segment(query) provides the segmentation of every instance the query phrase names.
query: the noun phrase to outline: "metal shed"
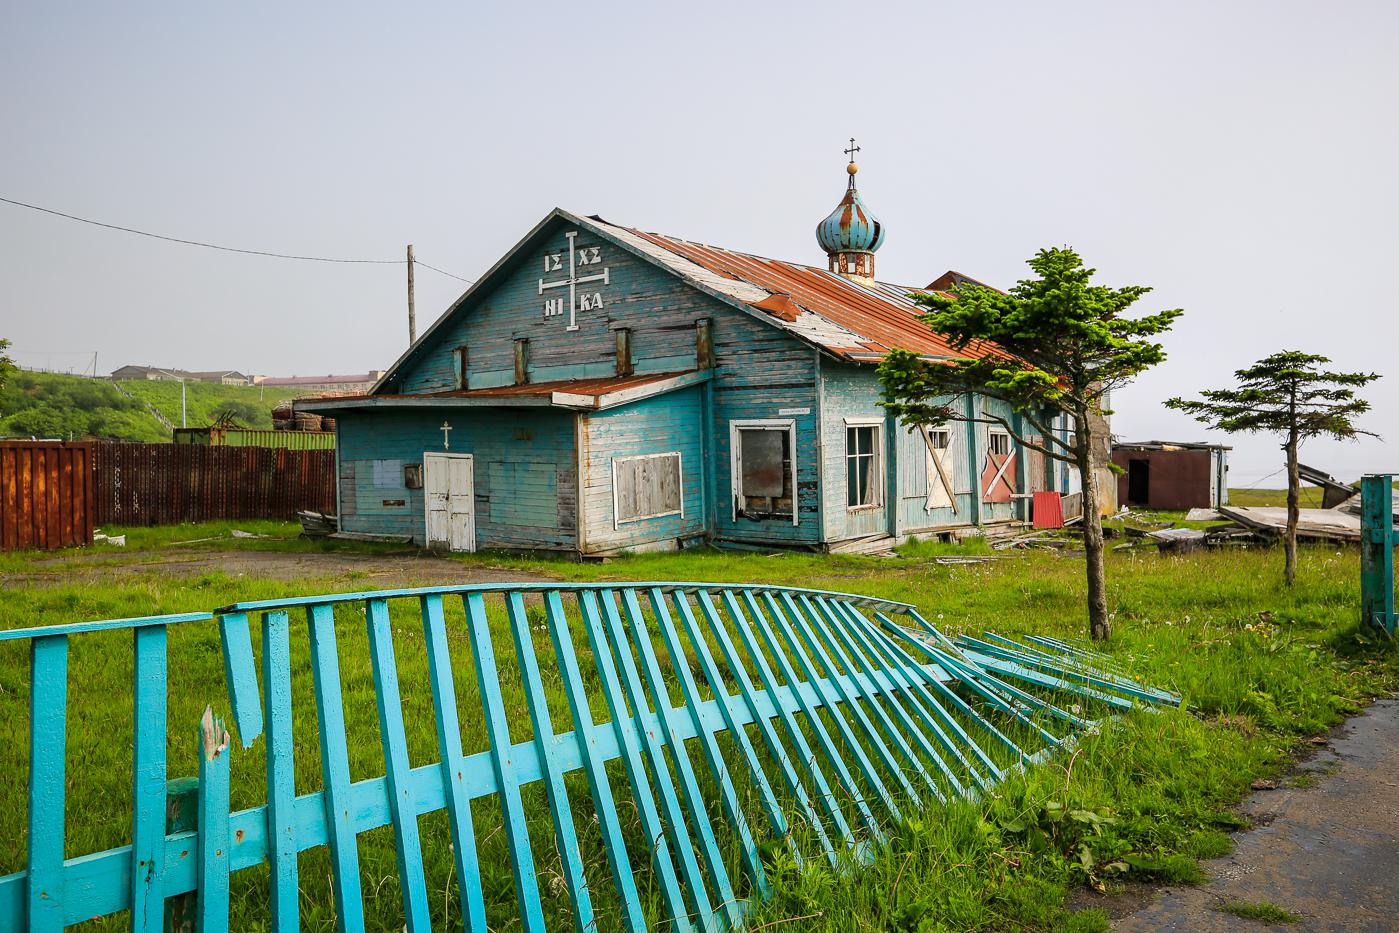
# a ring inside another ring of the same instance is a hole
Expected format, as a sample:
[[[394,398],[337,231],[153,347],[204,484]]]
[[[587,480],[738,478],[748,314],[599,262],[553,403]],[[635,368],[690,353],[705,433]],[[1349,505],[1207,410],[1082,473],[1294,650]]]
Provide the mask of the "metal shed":
[[[1122,505],[1171,510],[1186,510],[1192,508],[1213,508],[1228,504],[1228,453],[1232,448],[1226,445],[1201,442],[1152,441],[1120,442],[1113,445],[1112,462],[1124,471],[1118,477],[1118,500]]]

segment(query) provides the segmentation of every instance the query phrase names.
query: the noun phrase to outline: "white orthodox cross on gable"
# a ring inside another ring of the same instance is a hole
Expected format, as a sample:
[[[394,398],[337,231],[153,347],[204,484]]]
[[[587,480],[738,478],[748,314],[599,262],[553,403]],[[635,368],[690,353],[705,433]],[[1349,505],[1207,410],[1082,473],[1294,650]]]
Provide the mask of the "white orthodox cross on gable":
[[[454,428],[445,420],[439,429],[443,434],[443,441],[444,451],[449,449],[449,432]]]
[[[585,291],[580,295],[576,286],[599,282],[605,285],[610,284],[608,267],[603,267],[600,273],[578,275],[579,267],[587,267],[601,264],[601,246],[576,248],[577,230],[565,234],[568,241],[568,278],[548,283],[540,277],[538,288],[541,296],[549,289],[567,287],[569,322],[566,329],[572,332],[579,329],[576,319],[576,312],[600,309],[603,304],[601,292]],[[544,256],[545,273],[563,271],[564,254],[560,252]],[[545,300],[544,314],[547,317],[563,315],[565,308],[562,298]]]

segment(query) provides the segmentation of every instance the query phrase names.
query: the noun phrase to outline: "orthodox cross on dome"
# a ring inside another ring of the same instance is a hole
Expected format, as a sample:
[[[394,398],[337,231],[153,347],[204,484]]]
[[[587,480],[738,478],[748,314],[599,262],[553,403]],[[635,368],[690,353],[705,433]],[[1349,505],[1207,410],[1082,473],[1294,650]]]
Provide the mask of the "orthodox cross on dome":
[[[568,241],[568,277],[551,283],[539,278],[538,292],[542,297],[547,289],[567,287],[569,322],[566,329],[573,332],[579,329],[576,319],[576,312],[600,309],[603,305],[601,292],[585,292],[579,296],[577,286],[597,282],[606,285],[610,284],[609,267],[603,267],[600,273],[579,276],[577,268],[601,264],[601,246],[577,248],[576,243],[577,230],[565,234]],[[563,251],[544,255],[544,269],[545,273],[561,271],[563,266]],[[545,300],[544,317],[561,316],[565,310],[562,298]]]
[[[855,140],[852,136],[850,139],[850,147],[842,151],[850,157],[849,160],[852,164],[854,161],[854,153],[861,151],[861,147],[855,146]]]

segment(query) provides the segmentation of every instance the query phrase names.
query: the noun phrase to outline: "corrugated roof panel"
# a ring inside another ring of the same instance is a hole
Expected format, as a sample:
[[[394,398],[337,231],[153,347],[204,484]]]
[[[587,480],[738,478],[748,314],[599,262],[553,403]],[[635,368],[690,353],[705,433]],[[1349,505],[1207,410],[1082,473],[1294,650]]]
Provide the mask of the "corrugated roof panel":
[[[920,290],[876,281],[869,287],[820,268],[752,255],[610,224],[597,218],[589,218],[615,236],[700,285],[760,309],[781,308],[770,315],[774,324],[847,359],[866,361],[883,357],[890,349],[901,348],[934,357],[985,356],[994,352],[994,346],[980,343],[959,351],[944,338],[931,332],[918,317],[923,311],[908,295]],[[801,308],[795,315],[787,301],[776,304],[767,300],[773,295],[787,296]]]

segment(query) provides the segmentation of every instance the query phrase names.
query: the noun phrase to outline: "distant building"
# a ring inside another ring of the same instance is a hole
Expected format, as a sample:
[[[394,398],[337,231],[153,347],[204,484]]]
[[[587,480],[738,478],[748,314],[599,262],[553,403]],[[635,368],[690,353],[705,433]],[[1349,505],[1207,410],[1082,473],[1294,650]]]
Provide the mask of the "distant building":
[[[292,388],[308,393],[335,392],[349,394],[359,394],[368,392],[372,387],[386,372],[381,370],[372,370],[364,374],[308,376],[276,377],[263,376],[254,378],[254,384],[265,387]]]
[[[252,384],[252,378],[237,371],[189,371],[178,369],[147,366],[127,365],[113,371],[110,378],[116,380],[180,381],[244,386]]]
[[[1193,508],[1213,508],[1228,504],[1228,453],[1232,448],[1225,445],[1207,443],[1148,441],[1114,443],[1111,461],[1124,471],[1118,477],[1118,500],[1123,505],[1168,510],[1187,510]]]

